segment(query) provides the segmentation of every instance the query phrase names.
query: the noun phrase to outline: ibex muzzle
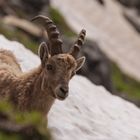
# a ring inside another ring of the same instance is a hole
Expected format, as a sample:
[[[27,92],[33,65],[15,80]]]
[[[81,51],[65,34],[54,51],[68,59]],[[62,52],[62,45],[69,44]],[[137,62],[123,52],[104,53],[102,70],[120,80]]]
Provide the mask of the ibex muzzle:
[[[64,100],[67,96],[68,98],[68,94],[69,90],[68,84],[61,84],[56,88],[55,93],[55,95],[57,99],[62,100]]]

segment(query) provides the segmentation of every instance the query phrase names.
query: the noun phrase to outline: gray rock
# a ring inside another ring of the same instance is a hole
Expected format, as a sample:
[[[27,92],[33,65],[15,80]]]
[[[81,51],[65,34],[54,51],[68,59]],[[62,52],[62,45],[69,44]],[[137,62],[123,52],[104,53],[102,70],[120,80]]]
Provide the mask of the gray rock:
[[[133,7],[136,6],[139,1],[140,0],[116,0],[118,1],[124,5],[129,7]]]
[[[12,0],[8,1],[10,0],[6,0],[0,3],[0,15],[6,15],[8,14],[24,16],[23,15],[26,17],[30,17],[40,14],[41,11],[45,9],[49,9],[48,8],[50,4],[50,0]]]
[[[105,5],[105,1],[103,0],[96,0],[99,4],[104,6]]]
[[[124,10],[123,14],[124,16],[135,29],[139,32],[140,32],[140,17],[136,11],[137,10],[132,9],[134,10],[129,9],[131,10]]]
[[[140,14],[140,0],[116,0],[118,1],[122,4],[130,8],[134,8],[137,9],[137,10]]]

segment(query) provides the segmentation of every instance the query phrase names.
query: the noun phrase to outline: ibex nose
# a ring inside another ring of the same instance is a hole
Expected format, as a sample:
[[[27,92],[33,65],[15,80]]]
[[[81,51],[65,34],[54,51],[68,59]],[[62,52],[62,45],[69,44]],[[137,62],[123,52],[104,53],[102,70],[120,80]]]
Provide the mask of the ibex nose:
[[[66,86],[61,86],[60,89],[63,94],[67,94],[68,92],[68,87]]]

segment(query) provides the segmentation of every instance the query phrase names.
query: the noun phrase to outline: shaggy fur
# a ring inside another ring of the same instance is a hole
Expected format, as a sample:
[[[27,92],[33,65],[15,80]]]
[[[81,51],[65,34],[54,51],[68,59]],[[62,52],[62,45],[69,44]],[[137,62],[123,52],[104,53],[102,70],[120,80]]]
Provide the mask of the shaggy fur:
[[[78,36],[77,40],[71,49],[69,53],[63,53],[62,46],[62,42],[59,36],[60,36],[58,31],[55,25],[52,20],[44,16],[40,15],[33,18],[33,20],[42,19],[45,24],[45,28],[48,34],[49,41],[47,43],[43,42],[39,45],[38,53],[41,61],[41,65],[31,71],[27,73],[23,73],[14,55],[10,51],[4,50],[0,50],[0,98],[4,98],[10,100],[14,104],[17,109],[24,111],[28,111],[35,110],[47,114],[55,100],[55,99],[64,100],[68,95],[69,88],[68,87],[69,81],[72,77],[82,66],[85,60],[85,57],[80,57],[82,58],[77,59],[78,54],[82,45],[83,45],[86,33],[87,32],[83,29]]]
[[[47,114],[49,111],[56,98],[54,88],[55,90],[59,83],[64,83],[62,84],[68,85],[68,83],[72,76],[74,71],[77,67],[78,65],[76,61],[71,55],[65,54],[59,54],[55,56],[52,57],[45,62],[47,64],[52,64],[55,68],[51,71],[47,71],[45,65],[45,68],[41,65],[37,68],[27,73],[23,73],[15,57],[12,52],[5,50],[0,50],[0,97],[1,99],[5,98],[11,101],[19,110],[26,111],[36,110],[41,112],[45,114]]]

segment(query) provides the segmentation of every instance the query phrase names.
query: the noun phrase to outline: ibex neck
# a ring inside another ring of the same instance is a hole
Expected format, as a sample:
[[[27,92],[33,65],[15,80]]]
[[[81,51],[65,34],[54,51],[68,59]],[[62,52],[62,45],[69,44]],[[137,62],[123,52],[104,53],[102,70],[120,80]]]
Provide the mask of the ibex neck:
[[[47,84],[45,84],[46,86],[45,90],[42,90],[41,87],[42,81],[45,75],[43,75],[43,71],[40,65],[39,67],[26,74],[22,77],[25,77],[23,78],[24,84],[28,90],[26,91],[25,96],[27,96],[28,102],[28,103],[25,109],[30,110],[36,110],[46,114],[48,113],[55,100],[55,98],[50,95],[52,95],[51,91],[52,92],[47,86]],[[46,80],[45,82],[47,82]],[[22,107],[22,104],[21,105]]]

